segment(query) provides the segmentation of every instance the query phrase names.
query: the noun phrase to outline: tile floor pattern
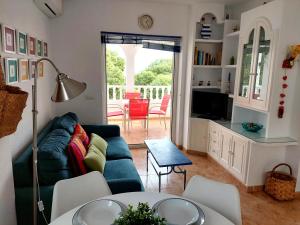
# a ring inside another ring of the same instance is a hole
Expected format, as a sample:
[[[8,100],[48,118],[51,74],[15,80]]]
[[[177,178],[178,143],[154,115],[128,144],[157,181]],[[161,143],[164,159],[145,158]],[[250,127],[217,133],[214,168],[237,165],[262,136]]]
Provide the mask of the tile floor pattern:
[[[216,180],[227,183],[231,183],[237,186],[240,192],[242,212],[243,221],[243,225],[300,225],[300,194],[294,201],[281,202],[274,200],[263,192],[251,193],[247,193],[243,187],[234,177],[215,162],[209,158],[185,153],[192,161],[193,165],[186,167],[187,171],[187,182],[193,175],[201,175]],[[134,149],[136,150],[131,150],[133,155],[134,161],[145,187],[146,191],[151,191],[158,192],[158,178],[151,166],[150,165],[148,175],[146,169],[146,149]],[[172,173],[171,175],[162,177],[162,192],[173,194],[181,195],[183,191],[183,179],[182,175]]]
[[[130,124],[130,129],[128,130],[124,130],[124,128],[121,120],[117,120],[109,119],[109,124],[116,124],[120,126],[121,130],[121,136],[125,139],[128,144],[139,144],[144,143],[145,138],[146,139],[155,139],[159,138],[170,137],[170,119],[166,120],[167,127],[166,129],[163,121],[162,119],[161,124],[159,119],[150,119],[149,122],[148,134],[142,123],[142,121],[133,121],[132,126]]]

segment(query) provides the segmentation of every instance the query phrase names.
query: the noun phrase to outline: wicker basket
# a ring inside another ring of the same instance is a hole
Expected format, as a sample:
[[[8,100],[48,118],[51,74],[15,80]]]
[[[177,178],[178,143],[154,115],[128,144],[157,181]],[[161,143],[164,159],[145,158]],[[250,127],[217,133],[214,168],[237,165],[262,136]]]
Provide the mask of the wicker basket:
[[[285,163],[281,163],[274,167],[272,171],[268,172],[265,184],[265,192],[272,196],[274,198],[278,200],[291,200],[295,198],[296,197],[295,190],[296,184],[296,180],[292,175],[292,169],[289,165]],[[289,174],[282,172],[276,171],[276,169],[280,166],[286,166],[288,167],[290,172]]]
[[[6,85],[4,81],[4,77],[2,68],[0,63],[0,137],[6,136],[15,132],[17,128],[17,126],[22,117],[21,116],[24,109],[26,105],[26,101],[28,96],[28,93],[23,91],[18,87]],[[0,61],[1,63],[1,55],[0,57]]]

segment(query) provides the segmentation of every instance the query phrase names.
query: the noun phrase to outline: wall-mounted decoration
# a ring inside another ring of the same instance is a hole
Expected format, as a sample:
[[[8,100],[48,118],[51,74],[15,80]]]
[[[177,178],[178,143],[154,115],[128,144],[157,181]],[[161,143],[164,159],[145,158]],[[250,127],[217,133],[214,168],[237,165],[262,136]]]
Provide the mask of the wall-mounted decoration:
[[[48,43],[47,42],[43,42],[43,51],[44,57],[48,57]]]
[[[38,73],[38,77],[43,77],[44,75],[44,66],[43,62],[39,62],[37,66]]]
[[[4,25],[2,28],[2,36],[3,48],[5,52],[10,53],[16,53],[16,30],[7,26]]]
[[[289,47],[289,50],[287,58],[283,61],[282,67],[284,70],[284,72],[282,76],[281,88],[279,104],[278,110],[277,114],[278,118],[283,118],[285,110],[285,106],[286,91],[288,87],[287,81],[288,79],[288,75],[287,70],[293,68],[296,59],[300,53],[300,45],[294,45]]]
[[[151,29],[154,23],[153,18],[149,15],[145,15],[147,14],[140,16],[138,19],[138,24],[140,28],[144,30],[148,30]]]
[[[5,71],[6,83],[9,84],[18,82],[18,60],[15,58],[6,58],[5,61]]]
[[[36,60],[30,60],[29,63],[29,67],[30,79],[33,79],[35,76]]]
[[[36,38],[32,37],[33,36],[28,36],[28,49],[29,55],[35,56],[36,54]]]
[[[30,79],[29,72],[29,61],[26,59],[19,59],[19,80],[22,81],[26,81]]]
[[[17,52],[22,55],[26,55],[27,53],[28,48],[27,35],[25,32],[17,31]]]
[[[36,44],[37,42],[36,48],[37,52],[37,56],[41,56],[39,57],[43,56],[43,44],[41,40],[37,40]]]

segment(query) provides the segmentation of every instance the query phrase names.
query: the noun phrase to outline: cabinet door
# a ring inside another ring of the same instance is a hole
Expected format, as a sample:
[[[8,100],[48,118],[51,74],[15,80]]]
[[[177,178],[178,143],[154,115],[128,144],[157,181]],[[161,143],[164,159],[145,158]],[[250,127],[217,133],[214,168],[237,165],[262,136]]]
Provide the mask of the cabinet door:
[[[221,143],[220,158],[219,160],[220,162],[224,167],[228,167],[230,162],[230,154],[232,146],[232,134],[229,132],[225,130],[222,130],[221,133]]]
[[[240,68],[239,84],[238,91],[238,98],[241,103],[249,102],[250,92],[251,75],[252,73],[253,62],[254,46],[255,28],[253,28],[247,38],[242,40],[241,43],[240,51],[242,52],[242,56]]]
[[[190,121],[190,136],[189,149],[201,152],[207,152],[207,148],[208,132],[208,120],[204,119],[196,118],[191,118]]]
[[[219,156],[220,148],[219,141],[220,143],[219,136],[219,127],[215,125],[210,124],[209,133],[209,155],[215,159],[218,160]]]
[[[258,22],[256,30],[256,41],[255,45],[256,52],[254,56],[254,61],[253,78],[251,86],[251,94],[250,103],[253,107],[265,110],[267,107],[268,98],[269,90],[269,81],[271,76],[270,72],[271,66],[271,46],[272,32],[269,27],[262,22]]]
[[[233,174],[236,177],[242,181],[244,181],[246,172],[246,165],[247,159],[246,161],[248,150],[248,140],[245,139],[238,136],[233,135],[232,140],[232,149],[230,153],[231,154],[230,165],[230,169]]]

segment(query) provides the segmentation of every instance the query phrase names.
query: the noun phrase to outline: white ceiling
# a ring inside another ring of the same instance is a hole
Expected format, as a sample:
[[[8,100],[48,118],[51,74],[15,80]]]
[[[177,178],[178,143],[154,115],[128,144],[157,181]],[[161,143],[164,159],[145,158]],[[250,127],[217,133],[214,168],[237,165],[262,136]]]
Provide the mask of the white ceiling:
[[[160,2],[158,1],[163,2],[172,2],[176,3],[187,4],[194,2],[211,3],[215,3],[230,4],[234,4],[239,3],[253,1],[251,0],[139,0],[142,1],[155,1]]]

